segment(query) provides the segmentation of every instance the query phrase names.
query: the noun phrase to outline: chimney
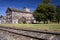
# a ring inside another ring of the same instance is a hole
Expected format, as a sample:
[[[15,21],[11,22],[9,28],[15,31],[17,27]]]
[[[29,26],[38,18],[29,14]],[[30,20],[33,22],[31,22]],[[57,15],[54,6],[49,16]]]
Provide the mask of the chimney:
[[[24,12],[30,12],[30,9],[25,7],[23,9]]]

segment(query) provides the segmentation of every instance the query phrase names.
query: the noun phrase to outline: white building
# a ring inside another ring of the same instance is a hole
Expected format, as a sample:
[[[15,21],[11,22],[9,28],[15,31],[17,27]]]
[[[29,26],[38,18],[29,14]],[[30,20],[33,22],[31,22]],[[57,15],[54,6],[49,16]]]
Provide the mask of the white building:
[[[6,16],[3,16],[1,19],[1,23],[4,24],[6,23]]]
[[[5,24],[6,22],[6,16],[4,16],[0,18],[0,24]]]
[[[13,8],[7,8],[6,15],[6,22],[9,23],[15,24],[16,22],[16,24],[20,23],[24,23],[24,22],[28,23],[32,23],[32,20],[34,20],[33,13],[30,12],[30,9],[26,8],[23,9],[23,11]]]
[[[1,18],[0,20],[0,25],[1,23]]]

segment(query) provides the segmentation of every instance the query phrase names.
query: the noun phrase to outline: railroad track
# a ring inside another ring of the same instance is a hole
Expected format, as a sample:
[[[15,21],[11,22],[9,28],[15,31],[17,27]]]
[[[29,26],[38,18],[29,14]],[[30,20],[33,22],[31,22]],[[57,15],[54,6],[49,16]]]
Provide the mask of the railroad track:
[[[59,33],[53,32],[41,31],[32,30],[22,29],[18,29],[6,27],[1,26],[0,29],[1,30],[9,32],[15,34],[20,35],[31,38],[39,40],[60,40],[60,33],[58,32]]]

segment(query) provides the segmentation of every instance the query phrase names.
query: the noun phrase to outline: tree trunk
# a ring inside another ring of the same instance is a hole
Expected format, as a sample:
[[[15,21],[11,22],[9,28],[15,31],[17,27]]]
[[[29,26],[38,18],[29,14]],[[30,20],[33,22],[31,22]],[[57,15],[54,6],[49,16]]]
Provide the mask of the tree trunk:
[[[59,25],[59,21],[58,19],[58,23]]]
[[[48,23],[48,18],[47,20],[47,25]]]
[[[48,25],[48,21],[47,19],[47,23]]]
[[[45,21],[44,19],[44,23],[45,25]]]

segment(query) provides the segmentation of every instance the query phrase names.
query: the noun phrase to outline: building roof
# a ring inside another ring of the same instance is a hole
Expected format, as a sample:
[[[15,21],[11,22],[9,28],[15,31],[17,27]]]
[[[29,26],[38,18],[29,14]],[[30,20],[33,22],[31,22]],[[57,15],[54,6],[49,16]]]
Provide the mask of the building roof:
[[[7,8],[7,9],[6,13],[9,9],[10,11],[19,12],[26,13],[30,13],[32,12],[27,12],[19,10],[20,9],[12,8]]]

